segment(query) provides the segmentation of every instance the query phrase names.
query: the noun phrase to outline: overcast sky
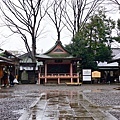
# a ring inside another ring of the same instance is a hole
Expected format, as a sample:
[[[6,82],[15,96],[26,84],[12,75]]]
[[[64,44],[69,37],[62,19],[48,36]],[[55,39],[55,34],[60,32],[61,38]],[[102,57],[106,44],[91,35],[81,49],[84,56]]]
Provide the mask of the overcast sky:
[[[40,52],[45,52],[51,48],[55,43],[57,39],[57,35],[56,30],[53,24],[47,19],[45,19],[42,24],[42,28],[44,28],[44,30],[39,39],[38,41],[37,39],[37,52],[42,53]],[[26,52],[26,48],[25,48],[23,40],[21,39],[19,35],[15,34],[12,34],[8,28],[6,27],[0,27],[0,48],[4,49],[5,50],[9,50],[22,51]],[[64,29],[61,33],[61,41],[63,45],[70,43],[72,36],[72,35],[69,31]],[[120,15],[119,11],[112,11],[107,15],[110,16],[112,19],[117,20],[120,16]],[[116,44],[115,42],[114,46],[119,47],[120,47],[120,44]],[[0,18],[0,26],[2,26],[2,21]],[[3,17],[1,16],[0,16],[1,19]]]

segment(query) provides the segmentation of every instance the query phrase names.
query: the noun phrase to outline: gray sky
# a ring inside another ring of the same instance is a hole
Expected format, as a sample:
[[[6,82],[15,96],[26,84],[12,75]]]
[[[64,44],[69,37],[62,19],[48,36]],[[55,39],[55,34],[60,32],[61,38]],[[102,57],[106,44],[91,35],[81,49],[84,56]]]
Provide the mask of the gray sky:
[[[37,51],[41,53],[41,52],[45,52],[51,48],[55,43],[57,39],[57,35],[56,30],[54,26],[50,21],[48,18],[44,20],[42,24],[42,28],[44,28],[44,30],[39,39],[38,41],[37,39]],[[8,28],[6,27],[0,27],[0,46],[2,49],[9,50],[22,51],[26,52],[26,48],[25,48],[23,40],[21,39],[19,35],[15,34],[12,35],[12,34]],[[61,33],[61,41],[63,45],[70,43],[72,36],[72,35],[69,31],[64,29]],[[118,19],[120,15],[119,11],[112,11],[107,15],[110,17],[115,20],[117,20]],[[120,47],[120,44],[118,44],[114,43],[114,46],[119,47]],[[2,26],[2,24],[3,24],[1,19],[0,20],[0,26]],[[2,16],[0,16],[0,18],[2,18]],[[29,44],[31,45],[30,41]],[[112,6],[110,7],[115,7],[113,6]]]

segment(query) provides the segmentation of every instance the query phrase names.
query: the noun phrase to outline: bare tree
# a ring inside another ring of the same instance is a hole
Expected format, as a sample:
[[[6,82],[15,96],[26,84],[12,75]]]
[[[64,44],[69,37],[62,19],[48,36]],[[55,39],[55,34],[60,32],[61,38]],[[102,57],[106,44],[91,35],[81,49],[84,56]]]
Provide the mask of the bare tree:
[[[114,8],[120,11],[120,1],[118,0],[108,0],[109,4],[116,5],[115,7],[114,5]]]
[[[22,39],[24,40],[25,46],[27,50],[30,54],[31,58],[32,58],[33,62],[35,62],[36,48],[36,39],[39,37],[40,33],[40,28],[41,22],[44,17],[45,16],[47,11],[50,6],[48,8],[48,3],[46,3],[47,8],[44,8],[44,0],[2,0],[3,6],[0,7],[1,10],[4,16],[6,21],[5,22],[6,26],[14,33],[20,34]],[[29,39],[31,39],[32,43],[32,53],[30,47],[30,46],[28,42]],[[8,11],[5,11],[5,9],[3,9],[3,7],[7,8]]]
[[[108,0],[114,3],[115,4],[119,5],[120,7],[120,2],[117,1],[119,0]]]
[[[64,0],[53,0],[52,4],[51,11],[47,11],[47,13],[49,17],[55,26],[57,33],[57,39],[60,40],[60,34],[62,30],[64,27],[63,23],[62,25],[62,21],[64,14],[65,9],[64,11],[65,7],[65,5],[66,5]]]
[[[0,41],[0,48],[4,45],[6,41]]]
[[[64,18],[66,22],[63,22],[64,24],[67,28],[73,35],[73,38],[76,33],[77,32],[82,28],[90,16],[99,6],[104,0],[73,0],[67,1],[65,0],[67,4],[66,5],[65,13]]]

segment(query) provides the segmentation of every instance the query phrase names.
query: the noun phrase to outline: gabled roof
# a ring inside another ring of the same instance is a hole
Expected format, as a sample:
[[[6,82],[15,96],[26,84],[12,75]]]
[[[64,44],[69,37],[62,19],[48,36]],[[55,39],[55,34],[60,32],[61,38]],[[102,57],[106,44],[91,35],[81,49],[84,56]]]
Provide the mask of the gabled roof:
[[[10,58],[20,59],[15,55],[11,53],[11,52],[6,50],[0,49],[0,56],[8,58],[12,59]]]
[[[36,58],[41,60],[52,59],[59,59],[57,58],[62,59],[69,59],[74,60],[72,59],[77,60],[82,60],[79,58],[73,57],[70,53],[70,52],[66,50],[64,46],[62,44],[60,40],[57,40],[54,46],[45,53],[43,54],[38,54],[37,53]]]
[[[60,40],[57,40],[54,46],[45,53],[44,54],[46,55],[51,54],[55,54],[53,53],[57,54],[61,54],[59,53],[64,54],[70,54],[70,52],[66,50],[64,46],[62,44]]]
[[[25,57],[30,57],[30,52],[26,52],[28,53],[25,53],[21,55],[19,55],[19,58],[22,59]]]
[[[32,63],[32,59],[30,54],[32,54],[30,52],[32,51],[28,52],[19,56],[20,62],[21,63]]]
[[[0,64],[5,65],[5,64],[8,65],[13,65],[18,64],[18,62],[19,58],[14,55],[10,52],[6,50],[0,49]]]
[[[0,60],[9,61],[7,62],[12,62],[12,60],[8,58],[1,56],[0,55]]]

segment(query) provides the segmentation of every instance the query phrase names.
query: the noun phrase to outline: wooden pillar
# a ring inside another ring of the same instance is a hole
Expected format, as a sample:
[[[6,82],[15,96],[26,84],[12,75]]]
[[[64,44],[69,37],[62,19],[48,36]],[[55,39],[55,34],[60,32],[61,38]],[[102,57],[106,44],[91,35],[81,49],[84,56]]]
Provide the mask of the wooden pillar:
[[[79,73],[77,73],[77,78],[78,76],[77,80],[77,83],[79,83]]]
[[[45,64],[45,83],[47,83],[47,77],[46,79],[47,75],[47,64]]]
[[[40,71],[38,74],[38,84],[40,84]]]
[[[119,79],[118,77],[119,81],[120,84],[120,61],[118,62],[119,68],[119,77],[118,75]]]
[[[3,75],[3,69],[0,65],[0,85],[2,85],[2,83],[1,79]]]
[[[73,81],[73,77],[72,79],[73,75],[73,72],[72,63],[70,63],[70,72],[71,80],[71,84]]]
[[[60,84],[60,78],[58,76],[58,84]]]

